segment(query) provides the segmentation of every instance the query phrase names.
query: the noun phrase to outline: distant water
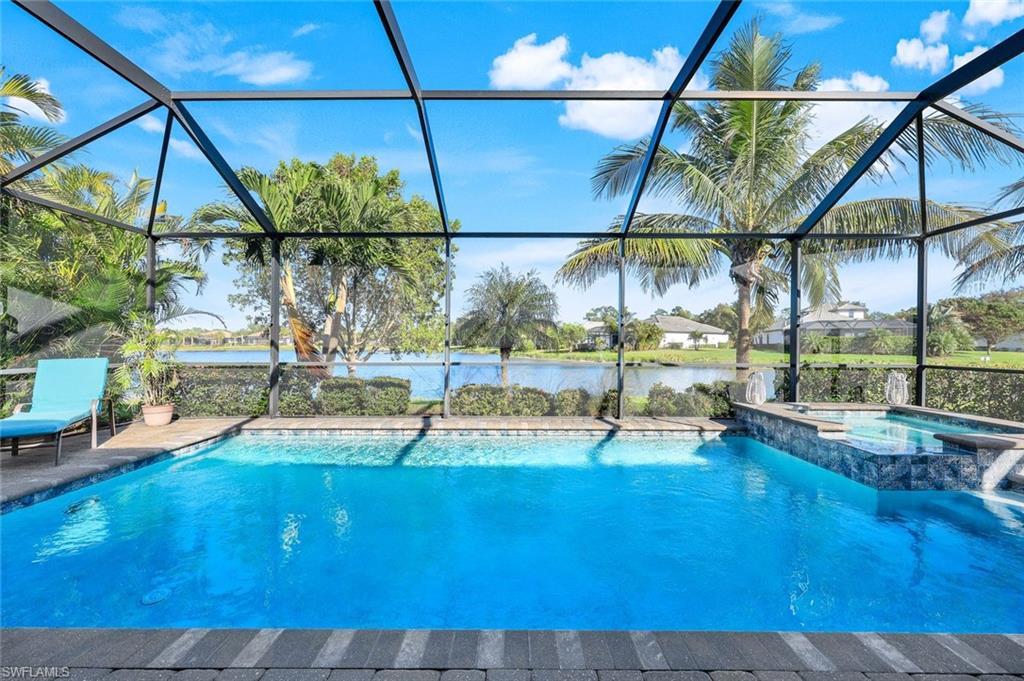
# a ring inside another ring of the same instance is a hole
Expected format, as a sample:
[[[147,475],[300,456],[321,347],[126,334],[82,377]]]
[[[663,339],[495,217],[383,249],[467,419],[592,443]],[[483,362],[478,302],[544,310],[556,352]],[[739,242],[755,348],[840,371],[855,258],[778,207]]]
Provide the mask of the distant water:
[[[543,360],[543,364],[526,364],[526,360],[513,358],[509,370],[510,382],[554,392],[568,388],[583,388],[594,394],[616,387],[615,363],[596,364],[581,362],[559,362]],[[711,367],[627,367],[625,374],[625,394],[630,395],[646,395],[654,384],[660,382],[680,391],[697,383],[708,383],[718,380],[732,380],[735,376],[735,370]],[[362,377],[393,376],[410,380],[414,399],[441,399],[443,395],[443,367],[403,366],[389,355],[377,355],[371,361],[388,363],[394,366],[358,366],[356,375]],[[269,363],[269,350],[242,350],[220,351],[186,350],[177,352],[177,358],[186,363]],[[452,367],[452,387],[459,387],[466,384],[500,384],[500,366],[481,366],[463,365]],[[455,353],[451,354],[453,361],[479,363],[501,361],[498,354]],[[444,357],[439,353],[426,355],[407,355],[401,361],[442,362]],[[281,351],[281,362],[295,362],[296,358],[294,350]],[[344,375],[348,372],[343,365],[335,368],[335,375]]]

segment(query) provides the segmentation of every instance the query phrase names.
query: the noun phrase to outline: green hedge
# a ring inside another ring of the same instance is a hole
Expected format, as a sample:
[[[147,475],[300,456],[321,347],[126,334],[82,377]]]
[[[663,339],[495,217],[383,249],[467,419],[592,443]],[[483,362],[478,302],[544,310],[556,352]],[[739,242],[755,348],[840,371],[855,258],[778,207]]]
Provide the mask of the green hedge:
[[[858,336],[831,336],[811,332],[804,334],[801,338],[801,351],[807,355],[822,354],[846,354],[909,355],[914,353],[915,337],[898,335],[884,330],[882,334]]]
[[[411,398],[411,380],[392,377],[376,377],[365,381],[364,414],[388,416],[405,414],[408,410]]]
[[[553,394],[537,388],[515,385],[506,387],[486,384],[468,384],[452,391],[451,406],[452,414],[470,416],[586,416],[617,417],[618,393],[614,388],[594,396],[582,388],[564,389]],[[644,413],[645,397],[636,398],[628,397],[626,413]]]
[[[172,391],[172,401],[176,404],[176,413],[183,417],[258,416],[268,414],[269,386],[267,369],[263,366],[241,367],[185,366],[178,369],[179,383]]]
[[[324,415],[342,416],[361,415],[386,416],[399,415],[407,413],[411,398],[411,385],[410,380],[392,377],[377,377],[365,380],[357,377],[333,377],[320,382],[315,402],[317,413]]]
[[[581,388],[574,388],[572,389],[564,389],[555,394],[554,399],[554,414],[558,416],[587,416],[592,415],[594,411],[594,407],[590,393],[586,390]]]
[[[472,416],[543,416],[552,414],[554,410],[554,401],[550,393],[536,388],[517,385],[504,386],[485,384],[467,384],[453,391],[451,397],[451,409],[453,414]]]
[[[650,416],[697,416],[717,418],[731,417],[733,412],[729,395],[732,383],[724,381],[717,381],[710,384],[698,383],[691,386],[682,391],[677,391],[662,383],[657,383],[650,388],[644,414]]]
[[[927,406],[944,410],[1020,421],[1024,421],[1024,374],[1013,373],[927,369],[925,378]]]
[[[320,379],[309,368],[301,366],[284,368],[281,376],[279,400],[279,408],[281,416],[308,416],[316,414],[314,395],[317,383]]]
[[[916,383],[914,369],[908,369],[835,367],[817,368],[801,367],[800,372],[800,401],[808,402],[886,403],[885,392],[889,372],[896,371],[907,375],[909,394],[913,395]],[[787,395],[789,386],[789,371],[781,371],[784,376],[781,395]]]

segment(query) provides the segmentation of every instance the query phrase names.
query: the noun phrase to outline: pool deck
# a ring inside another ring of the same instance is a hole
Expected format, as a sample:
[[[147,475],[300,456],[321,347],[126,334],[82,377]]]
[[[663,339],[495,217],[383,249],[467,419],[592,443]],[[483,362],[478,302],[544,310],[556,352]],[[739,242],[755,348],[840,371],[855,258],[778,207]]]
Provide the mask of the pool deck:
[[[591,631],[234,629],[9,629],[0,632],[0,663],[5,668],[70,668],[70,679],[168,679],[256,681],[312,680],[355,681],[974,681],[1020,681],[1024,668],[1024,635],[981,635],[848,633]]]
[[[218,418],[180,419],[165,427],[153,428],[137,422],[122,426],[116,436],[108,437],[105,430],[100,434],[99,448],[90,450],[88,435],[78,435],[65,438],[62,466],[53,466],[53,448],[49,444],[38,448],[24,447],[17,458],[5,451],[0,458],[0,508],[5,511],[26,503],[31,503],[159,460],[169,452],[247,431],[329,431],[344,434],[373,433],[415,436],[431,432],[499,433],[513,435],[557,432],[567,434],[632,433],[636,434],[693,433],[720,433],[736,427],[731,422],[681,417],[633,417],[622,419],[579,417],[544,418],[460,417],[441,418],[422,417]]]

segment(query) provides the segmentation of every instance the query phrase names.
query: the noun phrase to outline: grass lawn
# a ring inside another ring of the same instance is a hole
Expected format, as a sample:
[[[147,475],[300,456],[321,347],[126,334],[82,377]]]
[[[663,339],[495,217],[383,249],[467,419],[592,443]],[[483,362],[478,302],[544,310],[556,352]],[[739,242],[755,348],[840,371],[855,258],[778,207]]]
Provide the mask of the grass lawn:
[[[735,348],[706,348],[698,350],[664,349],[641,351],[626,351],[626,362],[659,362],[697,364],[732,364],[735,360]],[[949,356],[929,358],[929,363],[950,365],[1024,369],[1024,352],[993,352],[989,360],[984,360],[985,353],[981,351],[962,351]],[[804,353],[801,358],[804,363],[819,364],[915,364],[915,358],[910,355],[830,354],[815,354]],[[536,350],[527,352],[514,352],[513,357],[528,357],[538,359],[612,362],[616,361],[616,351],[575,352]],[[755,350],[751,354],[752,364],[788,364],[788,357],[785,353]]]

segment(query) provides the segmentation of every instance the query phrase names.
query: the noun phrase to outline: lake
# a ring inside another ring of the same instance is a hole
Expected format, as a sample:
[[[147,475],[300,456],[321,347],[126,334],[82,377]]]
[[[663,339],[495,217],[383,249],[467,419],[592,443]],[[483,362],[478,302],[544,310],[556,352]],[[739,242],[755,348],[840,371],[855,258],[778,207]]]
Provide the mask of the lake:
[[[509,382],[553,392],[568,388],[583,388],[595,395],[616,386],[615,363],[560,362],[544,360],[516,359],[510,361]],[[663,383],[679,391],[694,384],[734,379],[736,370],[719,367],[678,367],[645,366],[625,368],[625,394],[632,396],[646,396],[654,383]],[[437,354],[406,356],[401,360],[395,360],[389,355],[379,355],[372,358],[381,364],[359,366],[356,375],[362,377],[391,376],[410,379],[413,399],[442,399],[444,371],[442,366],[404,366],[400,361],[443,362],[443,355]],[[473,383],[500,384],[500,355],[452,352],[452,362],[474,363],[451,366],[451,380],[453,388]],[[269,350],[241,350],[219,351],[183,350],[176,353],[178,359],[185,363],[269,364]],[[295,362],[294,350],[283,350],[280,355],[281,362]],[[335,375],[346,375],[345,366],[336,366]],[[490,365],[479,365],[486,362],[494,362]]]

